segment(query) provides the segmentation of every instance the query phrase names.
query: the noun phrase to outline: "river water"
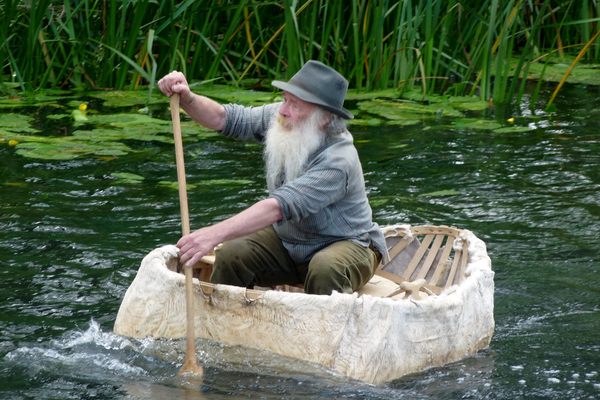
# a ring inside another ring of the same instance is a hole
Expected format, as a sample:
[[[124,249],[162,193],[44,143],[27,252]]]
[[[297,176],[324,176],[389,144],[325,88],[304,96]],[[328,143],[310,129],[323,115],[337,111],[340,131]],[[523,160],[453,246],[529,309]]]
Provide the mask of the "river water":
[[[524,101],[521,109],[495,117],[500,121],[513,114],[518,124],[535,128],[528,132],[502,133],[455,127],[443,120],[406,127],[353,128],[377,223],[448,224],[471,230],[487,244],[495,274],[495,332],[490,347],[474,357],[379,386],[346,381],[319,368],[272,355],[198,340],[198,351],[206,372],[202,382],[184,381],[175,376],[183,358],[184,341],[126,339],[111,332],[120,302],[144,255],[159,245],[177,242],[180,230],[177,192],[161,181],[176,181],[172,145],[156,143],[131,144],[137,151],[120,157],[88,157],[67,161],[43,161],[22,157],[10,146],[0,144],[0,399],[104,399],[227,398],[482,399],[591,399],[600,397],[600,93],[599,87],[569,86],[559,96],[556,113],[532,112]],[[185,147],[192,228],[220,220],[265,196],[260,147],[212,136]],[[115,180],[115,172],[133,173],[145,178],[135,183]],[[43,118],[48,105],[12,110]]]

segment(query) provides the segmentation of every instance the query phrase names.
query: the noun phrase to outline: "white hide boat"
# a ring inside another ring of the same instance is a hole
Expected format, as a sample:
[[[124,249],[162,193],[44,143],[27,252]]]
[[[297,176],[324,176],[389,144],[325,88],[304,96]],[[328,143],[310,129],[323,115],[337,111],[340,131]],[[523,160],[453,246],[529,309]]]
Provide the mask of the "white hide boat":
[[[471,356],[489,345],[493,333],[494,275],[484,242],[469,231],[443,226],[420,226],[398,225],[383,228],[392,260],[380,268],[368,284],[357,293],[349,294],[334,293],[329,296],[304,294],[301,289],[285,290],[253,290],[225,285],[215,285],[194,279],[194,303],[196,336],[231,345],[238,345],[272,352],[285,356],[320,364],[341,375],[375,384],[391,381],[404,375],[439,366]],[[134,280],[124,296],[114,327],[115,333],[136,338],[150,337],[183,338],[186,334],[184,275],[176,272],[178,248],[168,245],[153,250],[145,257]]]

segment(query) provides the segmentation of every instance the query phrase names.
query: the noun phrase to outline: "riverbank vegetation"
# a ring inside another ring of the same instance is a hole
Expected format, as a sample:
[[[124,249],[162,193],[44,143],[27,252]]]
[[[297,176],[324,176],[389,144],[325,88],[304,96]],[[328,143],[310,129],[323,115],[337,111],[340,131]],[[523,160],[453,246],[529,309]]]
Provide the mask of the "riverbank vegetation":
[[[0,6],[0,93],[8,94],[48,88],[105,89],[152,89],[159,77],[175,68],[184,71],[191,81],[211,81],[247,87],[270,89],[271,79],[288,77],[308,59],[318,59],[335,67],[349,79],[351,87],[363,92],[394,87],[401,93],[417,89],[425,95],[441,94],[478,96],[481,100],[505,103],[522,95],[526,79],[532,75],[543,78],[547,66],[557,63],[568,65],[557,79],[558,90],[574,67],[587,63],[600,63],[599,3],[594,0],[480,0],[405,0],[401,1],[331,0],[236,1],[220,0],[118,0],[50,0],[26,1],[4,0]]]

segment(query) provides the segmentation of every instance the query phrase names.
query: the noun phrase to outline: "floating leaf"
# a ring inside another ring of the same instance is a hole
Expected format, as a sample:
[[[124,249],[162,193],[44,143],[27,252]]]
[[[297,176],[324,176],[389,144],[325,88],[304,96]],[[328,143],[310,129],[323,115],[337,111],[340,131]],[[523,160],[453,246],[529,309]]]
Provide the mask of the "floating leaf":
[[[457,190],[453,189],[450,189],[446,190],[440,190],[422,194],[419,196],[428,197],[444,197],[458,195],[459,193]]]
[[[507,127],[503,127],[496,129],[493,130],[494,133],[514,133],[527,132],[535,130],[535,128],[526,126],[505,126]]]
[[[178,189],[179,186],[177,181],[159,181],[158,184],[159,186],[175,190],[179,190]],[[186,183],[187,190],[188,189],[192,189],[196,188],[196,184],[192,184]]]
[[[423,120],[406,118],[407,119],[401,119],[389,121],[388,120],[387,125],[402,126],[407,126],[419,124],[423,122]]]
[[[32,119],[31,117],[26,115],[13,113],[4,113],[0,115],[0,129],[2,129],[13,132],[28,133],[35,133],[40,131],[31,127]]]
[[[44,106],[53,105],[58,107],[60,105],[56,102],[62,98],[68,98],[73,96],[72,93],[60,90],[47,90],[44,92],[36,92],[33,94],[29,93],[26,95],[18,97],[11,97],[4,99],[0,99],[0,108],[10,108],[28,106]]]
[[[149,141],[153,141],[165,143],[173,143],[173,138],[170,136],[160,132],[160,134],[150,131],[144,127],[134,127],[129,129],[111,129],[101,128],[90,130],[78,130],[73,133],[73,137],[83,140],[95,142],[100,142],[126,140]]]
[[[247,105],[261,105],[277,101],[281,94],[280,92],[247,90],[225,85],[214,85],[200,85],[194,88],[195,91],[205,96],[217,99],[226,102],[237,103]]]
[[[212,137],[216,137],[220,136],[220,133],[214,130],[206,128],[197,123],[198,122],[187,120],[189,121],[182,121],[181,124],[182,133],[184,142],[188,142],[192,139],[204,139]],[[170,133],[172,137],[172,128],[170,128]]]
[[[358,119],[353,119],[349,121],[349,125],[356,126],[370,126],[374,127],[383,125],[384,121],[378,118],[361,119],[357,118]]]
[[[14,187],[20,187],[20,188],[28,186],[26,182],[3,182],[2,184],[3,186]]]
[[[99,156],[117,156],[124,155],[132,150],[124,144],[118,142],[96,143],[92,143],[74,140],[71,136],[63,138],[48,138],[49,140],[45,142],[33,142],[19,143],[16,147],[16,153],[22,156],[29,158],[48,160],[69,160],[84,156],[88,156],[92,155]]]
[[[51,138],[39,136],[22,134],[6,131],[0,130],[0,142],[8,142],[12,140],[16,140],[18,142],[48,142]]]
[[[434,94],[423,94],[423,91],[420,89],[412,89],[402,92],[402,98],[408,100],[421,103],[442,103],[447,101],[447,97]]]
[[[117,180],[117,182],[122,183],[134,184],[141,183],[144,179],[144,177],[136,174],[125,172],[115,172],[110,174],[111,177]]]
[[[488,102],[484,101],[477,97],[471,96],[456,96],[454,97],[449,97],[448,102],[451,106],[459,110],[468,111],[482,111],[488,109],[490,106]]]
[[[485,130],[494,130],[502,127],[502,125],[496,121],[492,120],[478,119],[472,119],[467,118],[463,119],[458,119],[453,121],[452,124],[454,128],[462,129]]]
[[[154,132],[162,132],[171,131],[171,122],[169,121],[151,117],[145,114],[133,113],[119,113],[117,114],[106,114],[89,116],[89,122],[98,125],[107,125],[112,127],[132,129],[136,127],[141,128],[145,128]]]
[[[543,75],[543,80],[549,82],[560,82],[564,76],[568,68],[574,57],[566,55],[561,58],[563,62],[554,63],[550,62],[542,63],[533,63],[529,64],[529,79],[540,79]],[[600,81],[599,64],[590,64],[578,63],[577,68],[573,68],[566,81],[569,83],[579,83],[589,85],[600,85]]]
[[[379,208],[384,206],[390,202],[391,198],[389,197],[378,197],[376,198],[369,198],[369,202],[372,208]]]
[[[121,107],[144,106],[148,104],[159,104],[161,103],[168,104],[168,99],[157,91],[148,99],[148,93],[144,91],[108,91],[106,92],[94,92],[90,93],[90,96],[104,101],[103,105],[109,107]]]
[[[70,117],[70,115],[66,114],[54,114],[46,116],[47,119],[52,120],[58,120],[65,119]]]
[[[197,183],[198,185],[205,186],[244,186],[251,185],[255,182],[245,179],[211,179],[209,180],[204,180]]]
[[[392,89],[385,89],[373,91],[363,92],[365,91],[359,91],[356,89],[350,89],[347,93],[346,100],[352,101],[367,100],[386,98],[396,99],[400,97],[400,92],[396,88]]]
[[[459,111],[446,104],[436,104],[426,105],[412,102],[402,101],[382,100],[379,99],[375,100],[359,102],[358,106],[363,111],[395,121],[406,120],[421,120],[440,117],[460,117],[464,115]]]
[[[88,118],[85,112],[79,109],[74,109],[71,114],[73,118],[76,122],[87,122],[88,120]]]

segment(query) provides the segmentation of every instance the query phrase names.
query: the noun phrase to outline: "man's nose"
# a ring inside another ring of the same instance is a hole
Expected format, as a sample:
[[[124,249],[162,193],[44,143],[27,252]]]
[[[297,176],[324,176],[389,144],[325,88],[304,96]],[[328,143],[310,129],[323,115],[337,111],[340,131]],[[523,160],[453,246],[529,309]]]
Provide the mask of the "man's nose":
[[[289,117],[289,109],[285,102],[283,103],[280,108],[279,110],[279,114],[284,117]]]

